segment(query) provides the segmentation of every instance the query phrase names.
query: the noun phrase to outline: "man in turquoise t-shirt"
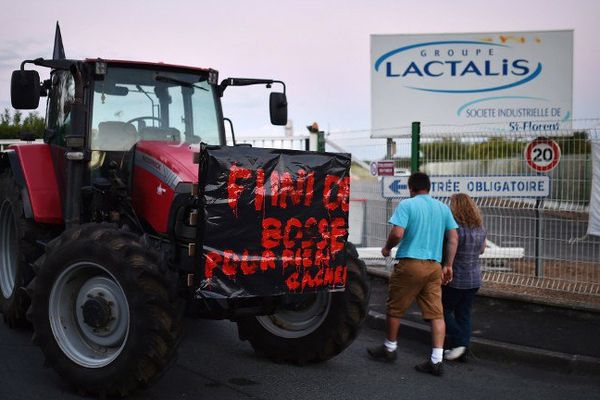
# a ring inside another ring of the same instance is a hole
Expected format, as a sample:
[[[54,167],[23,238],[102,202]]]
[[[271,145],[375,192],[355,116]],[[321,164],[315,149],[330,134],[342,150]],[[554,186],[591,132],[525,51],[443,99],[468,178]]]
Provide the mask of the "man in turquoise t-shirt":
[[[383,345],[367,349],[369,354],[374,359],[384,361],[394,361],[396,357],[397,338],[401,317],[415,299],[420,307],[423,317],[431,322],[433,347],[431,359],[414,367],[419,371],[439,376],[443,373],[442,362],[445,327],[441,297],[441,285],[452,280],[452,265],[458,241],[457,231],[458,227],[449,208],[443,203],[429,196],[430,186],[429,176],[418,171],[409,177],[408,184],[411,198],[401,201],[389,221],[393,226],[386,243],[382,250],[382,256],[388,257],[393,247],[400,243],[395,257],[398,261],[390,277],[387,307],[387,337]]]

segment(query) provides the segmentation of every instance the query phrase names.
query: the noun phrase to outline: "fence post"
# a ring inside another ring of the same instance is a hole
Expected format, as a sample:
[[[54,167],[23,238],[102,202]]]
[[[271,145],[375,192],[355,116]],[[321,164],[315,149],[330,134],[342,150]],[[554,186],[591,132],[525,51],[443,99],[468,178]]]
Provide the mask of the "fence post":
[[[420,140],[420,122],[412,122],[411,148],[411,172],[419,172]]]
[[[307,150],[319,152],[325,152],[325,138],[324,131],[321,131],[313,132],[311,130],[310,135],[308,141],[308,146]]]
[[[537,199],[535,208],[536,220],[535,231],[536,235],[535,248],[535,277],[544,277],[544,268],[542,255],[543,251],[543,242],[542,238],[543,230],[543,218],[542,211],[544,200],[542,199]]]
[[[320,152],[325,152],[325,136],[324,131],[319,131],[317,134],[317,151]]]
[[[362,235],[361,241],[362,246],[367,247],[368,247],[368,242],[367,227],[368,229],[367,222],[367,202],[363,200],[362,205],[363,212]]]
[[[310,132],[309,137],[309,149],[307,150],[314,151],[318,151],[318,136],[316,132]]]
[[[391,138],[387,138],[386,145],[386,159],[391,160],[393,159],[395,144],[393,139]],[[386,224],[389,219],[390,219],[393,212],[392,205],[392,199],[387,197],[386,202]]]
[[[393,158],[394,146],[394,140],[391,138],[387,138],[386,145],[386,159],[390,160]]]
[[[314,123],[306,127],[310,133],[309,140],[309,150],[319,152],[325,152],[325,140],[324,131],[319,130],[318,122],[312,122]]]

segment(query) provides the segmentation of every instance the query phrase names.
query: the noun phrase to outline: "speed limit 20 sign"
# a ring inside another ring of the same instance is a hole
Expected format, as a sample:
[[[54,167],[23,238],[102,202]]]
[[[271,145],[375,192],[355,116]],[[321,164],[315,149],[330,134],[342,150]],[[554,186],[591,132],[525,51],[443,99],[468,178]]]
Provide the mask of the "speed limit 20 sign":
[[[525,149],[524,154],[527,164],[533,169],[538,172],[549,172],[558,165],[561,155],[560,147],[554,140],[542,138],[538,138],[528,144]]]

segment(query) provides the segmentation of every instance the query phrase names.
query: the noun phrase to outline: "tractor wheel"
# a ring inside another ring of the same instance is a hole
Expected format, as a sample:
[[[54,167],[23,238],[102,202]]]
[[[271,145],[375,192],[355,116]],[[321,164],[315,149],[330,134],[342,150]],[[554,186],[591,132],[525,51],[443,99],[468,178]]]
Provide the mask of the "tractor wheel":
[[[23,201],[20,188],[16,183],[10,170],[0,174],[0,310],[3,314],[3,319],[11,328],[29,326],[28,322],[25,316],[30,300],[24,289],[32,279],[34,275],[31,265],[44,251],[35,244],[35,240],[43,240],[51,237],[54,230],[46,225],[37,224],[32,220],[26,219],[24,215]]]
[[[248,340],[256,352],[279,362],[284,361],[300,364],[324,361],[337,355],[354,341],[366,316],[370,291],[365,263],[358,258],[358,254],[353,245],[349,243],[346,248],[347,263],[348,267],[346,289],[342,292],[323,292],[307,295],[288,295],[273,315],[253,317],[238,321],[239,336],[243,340]]]
[[[67,231],[49,244],[47,252],[38,262],[39,272],[33,283],[33,297],[29,316],[34,326],[34,343],[40,346],[46,358],[46,364],[52,367],[81,393],[104,395],[124,395],[155,380],[174,361],[182,330],[179,302],[169,281],[159,268],[157,254],[144,248],[136,234],[119,230],[112,224],[87,224]]]

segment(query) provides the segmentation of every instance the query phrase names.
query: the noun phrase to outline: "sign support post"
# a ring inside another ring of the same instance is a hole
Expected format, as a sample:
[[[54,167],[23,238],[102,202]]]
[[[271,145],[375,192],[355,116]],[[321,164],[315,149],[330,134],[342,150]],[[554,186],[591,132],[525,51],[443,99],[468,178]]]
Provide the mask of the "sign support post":
[[[535,212],[536,214],[536,221],[535,230],[536,234],[535,251],[535,277],[544,277],[544,266],[542,257],[543,251],[543,242],[542,238],[543,228],[543,216],[541,210],[543,208],[544,200],[539,198],[536,202]]]
[[[419,171],[420,141],[420,122],[412,122],[411,141],[411,172],[413,173]]]
[[[393,159],[394,147],[394,140],[391,138],[387,138],[386,145],[386,159],[391,160]],[[388,222],[391,217],[393,212],[392,205],[392,199],[387,197],[386,202],[386,223]]]

